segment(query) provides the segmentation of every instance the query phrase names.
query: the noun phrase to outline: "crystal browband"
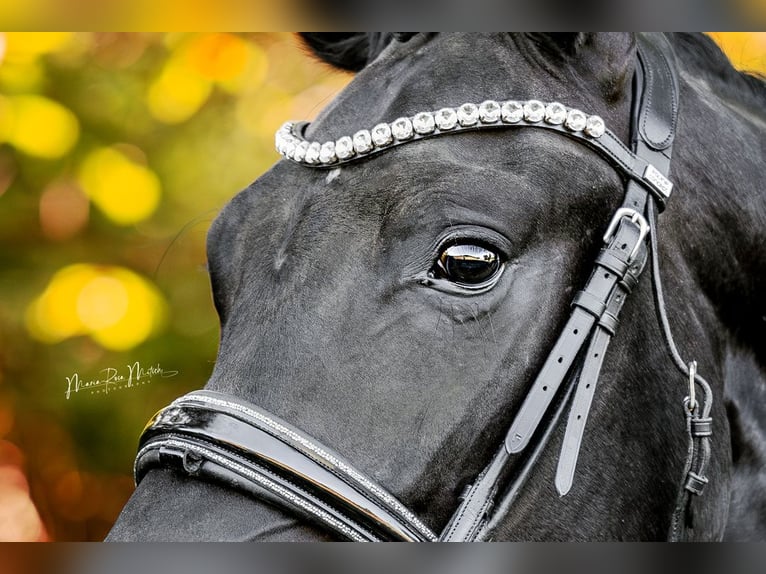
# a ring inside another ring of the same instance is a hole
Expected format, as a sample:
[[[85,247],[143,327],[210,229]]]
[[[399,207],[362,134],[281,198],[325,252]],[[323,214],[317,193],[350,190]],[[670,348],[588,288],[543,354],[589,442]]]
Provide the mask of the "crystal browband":
[[[390,123],[379,123],[369,130],[359,130],[352,136],[344,136],[335,141],[321,142],[311,142],[304,139],[297,128],[305,127],[305,123],[286,122],[276,134],[276,149],[284,157],[298,163],[317,167],[334,165],[369,155],[387,148],[395,144],[457,131],[504,125],[533,125],[541,123],[552,125],[562,125],[572,132],[581,132],[592,138],[598,138],[605,133],[605,124],[599,116],[593,115],[589,116],[579,110],[569,108],[558,102],[546,104],[537,100],[500,102],[489,100],[480,104],[466,103],[456,108],[443,108],[435,112],[420,112],[411,117],[401,117]]]
[[[275,143],[277,151],[285,158],[308,167],[329,168],[367,157],[404,143],[435,136],[479,129],[517,126],[540,127],[555,130],[582,141],[604,154],[627,175],[645,185],[656,196],[661,210],[672,191],[673,184],[655,168],[634,154],[611,132],[605,126],[603,119],[597,115],[589,115],[577,109],[570,108],[558,102],[546,103],[536,100],[499,102],[488,100],[480,104],[466,103],[456,108],[446,107],[434,112],[420,112],[410,117],[401,117],[389,123],[380,123],[369,129],[359,130],[351,136],[344,136],[334,141],[309,141],[303,135],[309,122],[287,122],[276,133]]]

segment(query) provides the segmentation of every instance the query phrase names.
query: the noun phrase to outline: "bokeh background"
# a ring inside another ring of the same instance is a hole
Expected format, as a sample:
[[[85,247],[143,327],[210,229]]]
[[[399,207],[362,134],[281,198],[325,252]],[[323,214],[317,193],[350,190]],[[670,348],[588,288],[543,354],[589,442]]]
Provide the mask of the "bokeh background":
[[[0,540],[102,540],[133,489],[131,466],[139,433],[149,416],[177,396],[204,385],[214,363],[219,331],[205,267],[205,234],[221,206],[277,160],[272,135],[284,120],[312,118],[352,77],[310,59],[292,34],[80,33],[0,33]],[[712,33],[739,69],[766,73],[766,33]],[[76,373],[83,382],[105,377],[105,369],[113,368],[125,375],[135,362],[178,374],[108,387],[68,389]]]

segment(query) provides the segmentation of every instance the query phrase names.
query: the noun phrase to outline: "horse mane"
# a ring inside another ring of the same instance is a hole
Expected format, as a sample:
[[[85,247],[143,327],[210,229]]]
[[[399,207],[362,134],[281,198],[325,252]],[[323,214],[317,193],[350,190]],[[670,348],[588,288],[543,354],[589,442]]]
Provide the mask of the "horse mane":
[[[730,61],[718,45],[708,35],[697,33],[676,33],[675,38],[675,47],[683,55],[683,61],[691,65],[702,73],[708,80],[715,81],[718,88],[723,92],[731,95],[733,99],[739,100],[762,108],[766,103],[766,76],[756,72],[740,71],[733,67]]]

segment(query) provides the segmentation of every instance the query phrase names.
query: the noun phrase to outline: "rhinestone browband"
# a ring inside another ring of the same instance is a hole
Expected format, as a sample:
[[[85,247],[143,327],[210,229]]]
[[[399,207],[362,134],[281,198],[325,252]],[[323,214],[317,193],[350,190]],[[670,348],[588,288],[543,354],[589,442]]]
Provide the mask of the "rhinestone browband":
[[[302,165],[316,167],[328,167],[356,160],[386,149],[397,144],[442,134],[488,127],[546,124],[553,126],[562,126],[572,134],[595,139],[600,138],[606,131],[604,121],[597,115],[588,115],[577,109],[569,108],[558,102],[546,103],[537,100],[500,102],[488,100],[480,104],[466,103],[456,108],[447,107],[434,112],[420,112],[411,117],[401,117],[390,123],[379,123],[369,130],[364,129],[356,132],[353,136],[345,136],[333,141],[322,142],[306,140],[302,134],[308,122],[287,122],[277,131],[275,142],[277,151],[284,157]]]

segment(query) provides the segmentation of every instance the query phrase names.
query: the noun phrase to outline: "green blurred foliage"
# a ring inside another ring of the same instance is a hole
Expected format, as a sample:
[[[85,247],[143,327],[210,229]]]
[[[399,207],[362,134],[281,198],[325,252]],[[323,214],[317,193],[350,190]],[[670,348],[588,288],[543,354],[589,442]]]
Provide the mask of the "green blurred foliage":
[[[131,468],[140,429],[154,412],[182,393],[203,386],[214,364],[219,329],[205,267],[205,234],[212,220],[227,201],[278,159],[273,147],[274,130],[285,120],[309,117],[349,79],[305,57],[293,36],[285,34],[103,34],[0,34],[4,55],[0,62],[0,438],[0,443],[18,446],[33,498],[52,540],[97,540],[103,537],[132,490]],[[103,377],[106,367],[124,371],[136,361],[179,372],[174,378],[154,378],[144,385],[95,393],[82,389],[66,398],[67,378],[77,372],[84,381]],[[116,317],[108,303],[130,301],[129,311],[140,308],[141,289],[158,292],[161,308],[145,307],[157,315],[152,332],[135,344],[135,316]],[[73,294],[53,279],[59,271],[84,263],[90,266],[73,279],[82,289]],[[58,320],[43,307],[33,326],[27,317],[47,288],[56,313],[68,309]],[[99,338],[95,323],[118,320],[111,338]],[[80,325],[73,336],[56,336],[56,321]],[[90,177],[82,174],[89,159],[100,150],[113,150],[93,164]],[[152,206],[153,180],[159,182],[159,202]],[[120,272],[133,273],[120,285]]]

